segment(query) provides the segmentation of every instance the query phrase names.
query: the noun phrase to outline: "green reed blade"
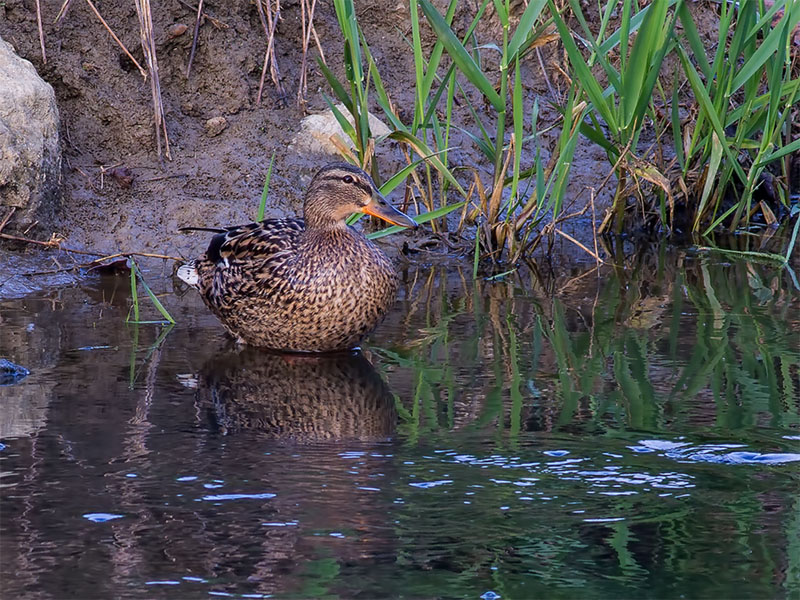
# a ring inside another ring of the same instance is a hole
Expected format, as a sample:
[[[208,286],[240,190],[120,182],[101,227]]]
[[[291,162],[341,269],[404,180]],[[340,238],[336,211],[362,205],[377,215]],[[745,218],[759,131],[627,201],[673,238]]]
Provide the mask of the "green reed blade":
[[[505,102],[497,93],[491,84],[441,15],[433,6],[429,0],[418,0],[419,4],[435,33],[442,42],[453,61],[472,84],[476,86],[498,112],[505,112]]]
[[[135,261],[131,258],[130,282],[134,316],[133,322],[137,324],[140,320],[140,313],[137,286],[137,277]],[[130,323],[130,313],[125,321]]]
[[[652,89],[661,66],[660,58],[665,55],[667,47],[664,28],[667,8],[667,0],[656,0],[650,7],[634,43],[626,68],[622,72],[622,87],[621,94],[622,116],[621,120],[625,127],[630,127],[643,117],[645,107],[652,99]]]
[[[176,322],[147,284],[143,277],[139,268],[135,260],[130,256],[131,268],[131,284],[132,296],[134,304],[134,319],[133,323],[143,323],[140,318],[137,288],[137,280],[149,297],[155,307],[168,322],[173,324]],[[160,321],[147,321],[146,323],[157,323]]]
[[[690,61],[684,49],[679,45],[677,45],[678,52],[684,67],[684,71],[687,75],[691,86],[697,100],[705,116],[711,123],[714,131],[722,145],[723,150],[727,158],[739,177],[744,181],[746,178],[741,166],[738,162],[727,142],[724,130],[721,123],[712,101],[699,76]]]
[[[523,104],[522,89],[519,57],[514,62],[514,81],[512,95],[512,110],[514,137],[514,144],[512,182],[510,193],[510,203],[519,204],[519,198],[517,197],[520,174],[520,167],[522,148],[524,118],[523,113]],[[512,210],[507,211],[507,219],[511,217]]]
[[[757,73],[766,62],[770,58],[780,49],[782,35],[785,31],[779,26],[772,30],[763,41],[750,59],[741,67],[736,75],[733,79],[729,93],[731,94],[738,90],[747,81]],[[784,26],[790,31],[800,22],[800,2],[793,2],[791,11],[785,14],[781,21]]]
[[[265,209],[272,172],[273,167],[276,155],[276,151],[273,151],[267,172],[265,179],[264,185],[262,190],[262,194],[257,214],[256,220],[260,221],[264,220]]]
[[[463,207],[466,201],[460,201],[462,202],[447,205],[431,211],[415,216],[414,219],[419,225],[441,217],[445,216],[453,211]],[[385,229],[367,234],[366,238],[373,240],[382,238],[407,229],[406,227],[396,226],[393,225]]]
[[[684,1],[676,10],[678,16],[681,22],[683,33],[689,43],[693,55],[706,81],[710,81],[712,77],[711,67],[706,56],[706,51],[699,34],[697,27],[686,3]],[[672,80],[677,81],[677,77]]]
[[[451,64],[451,65],[443,78],[433,97],[429,102],[428,108],[421,122],[421,127],[426,127],[429,125],[432,115],[434,115],[440,99],[449,82],[452,75],[455,71],[455,64]]]
[[[519,22],[516,29],[509,42],[506,56],[509,61],[518,58],[517,54],[521,47],[526,42],[536,20],[540,15],[544,7],[547,3],[547,0],[531,0],[520,18]]]
[[[463,197],[467,197],[467,193],[454,177],[451,172],[438,157],[436,152],[432,151],[423,141],[407,132],[403,131],[394,131],[387,137],[410,145],[420,156],[424,157],[456,188]]]
[[[345,106],[352,114],[354,111],[352,99],[343,86],[333,73],[321,59],[318,59],[318,65],[326,80],[336,96]]]
[[[591,71],[582,54],[575,43],[571,33],[552,0],[547,0],[561,39],[577,78],[580,82],[594,107],[606,122],[611,131],[617,131],[619,127],[616,117],[605,100],[603,91]]]
[[[357,132],[353,125],[333,103],[331,99],[327,97],[324,93],[323,97],[344,133],[350,138],[355,145],[358,145],[359,139]]]

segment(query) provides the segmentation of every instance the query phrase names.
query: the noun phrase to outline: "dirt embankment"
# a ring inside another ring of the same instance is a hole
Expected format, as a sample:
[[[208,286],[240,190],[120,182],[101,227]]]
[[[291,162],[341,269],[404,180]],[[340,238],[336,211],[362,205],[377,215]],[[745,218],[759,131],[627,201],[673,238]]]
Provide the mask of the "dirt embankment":
[[[299,154],[288,147],[305,113],[296,104],[301,57],[301,6],[294,0],[283,0],[275,42],[285,99],[280,97],[268,76],[261,105],[256,102],[266,41],[255,5],[245,0],[207,3],[190,76],[186,75],[195,18],[194,4],[178,0],[153,5],[153,21],[162,94],[173,160],[160,160],[155,152],[151,88],[84,1],[74,1],[60,26],[53,25],[62,0],[41,0],[47,63],[42,62],[34,1],[8,0],[0,6],[0,35],[36,66],[42,77],[54,87],[59,104],[64,162],[64,195],[57,219],[39,231],[45,236],[55,230],[66,236],[71,246],[106,251],[125,249],[191,254],[197,251],[198,240],[174,233],[180,225],[216,225],[252,219],[271,152],[277,152],[269,214],[296,213],[303,186],[325,158]],[[359,6],[359,19],[400,115],[413,111],[414,75],[413,58],[402,36],[410,32],[406,2],[378,2]],[[104,19],[140,63],[144,64],[139,37],[139,24],[133,1],[114,1],[97,4]],[[318,3],[314,23],[327,60],[336,73],[341,73],[341,38],[331,3]],[[308,112],[326,108],[322,93],[329,91],[315,63],[318,53],[313,43],[309,55]],[[547,94],[547,86],[538,62],[531,60],[529,93]],[[466,28],[472,15],[466,5],[456,17],[455,28]],[[591,148],[593,161],[603,157]],[[220,116],[228,126],[219,130]]]
[[[267,215],[298,213],[302,191],[316,169],[331,158],[296,151],[290,144],[307,112],[324,111],[328,86],[316,65],[318,53],[312,40],[309,56],[307,105],[303,111],[296,103],[302,52],[302,12],[298,0],[283,0],[274,42],[285,96],[279,95],[268,74],[261,103],[256,100],[267,41],[255,4],[247,0],[205,3],[192,70],[186,76],[197,7],[191,0],[167,0],[153,5],[153,25],[171,160],[160,159],[156,153],[150,85],[104,27],[87,1],[74,0],[60,26],[54,24],[63,0],[40,0],[47,63],[42,60],[34,0],[7,0],[0,4],[0,35],[54,87],[60,111],[64,185],[61,204],[53,221],[30,233],[44,239],[54,232],[64,236],[68,247],[110,252],[126,249],[192,257],[202,250],[204,238],[176,233],[182,225],[219,226],[253,219],[270,156],[277,153]],[[411,37],[406,0],[358,3],[358,18],[401,119],[409,120],[414,106],[414,59],[404,37]],[[545,156],[558,131],[546,131],[558,116],[550,102],[567,92],[562,45],[555,40],[527,58],[522,66],[528,100],[540,99],[539,139]],[[602,150],[587,141],[576,150],[564,211],[571,212],[589,200],[589,187],[597,190],[598,219],[615,183],[600,187],[610,168]],[[138,62],[144,64],[136,7],[131,0],[110,0],[96,5],[102,16]],[[332,3],[319,2],[313,23],[329,66],[342,76],[342,41]],[[480,169],[474,144],[454,130],[450,162]],[[564,226],[567,232],[583,240],[591,239],[592,222],[588,216]],[[460,3],[454,21],[454,30],[464,33],[474,15],[471,3]],[[478,30],[480,41],[496,42],[498,27],[489,10]],[[383,143],[377,154],[387,165],[400,156],[397,149]],[[456,109],[455,122],[475,130],[463,101]],[[522,156],[526,165],[533,162],[533,147]],[[484,61],[497,60],[492,50],[485,50]],[[424,42],[430,49],[434,40],[427,30]],[[484,111],[485,105],[476,95],[473,105]],[[702,20],[712,34],[714,18]]]

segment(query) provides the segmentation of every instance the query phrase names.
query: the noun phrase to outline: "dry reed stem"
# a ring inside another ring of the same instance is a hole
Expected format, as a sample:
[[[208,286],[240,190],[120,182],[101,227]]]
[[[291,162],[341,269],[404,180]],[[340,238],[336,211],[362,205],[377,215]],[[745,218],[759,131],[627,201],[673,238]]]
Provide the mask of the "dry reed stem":
[[[165,121],[160,86],[155,42],[153,32],[152,17],[149,0],[134,0],[140,24],[140,33],[142,49],[149,69],[155,121],[157,152],[160,160],[162,153],[162,133],[164,140],[164,155],[171,160],[168,134]]]
[[[44,34],[42,24],[41,8],[40,4],[40,0],[36,0],[36,11],[37,23],[40,45],[42,54],[43,64],[47,64],[46,50],[45,52]]]
[[[123,252],[118,252],[111,254],[105,254],[101,252],[80,250],[65,247],[61,245],[62,240],[55,233],[50,240],[46,241],[36,240],[4,233],[0,233],[0,239],[4,239],[41,246],[54,249],[62,250],[69,253],[100,257],[91,262],[96,262],[129,256],[137,256],[183,262],[184,258],[167,255],[131,251]]]
[[[297,105],[304,110],[306,102],[305,98],[307,91],[307,57],[308,49],[312,32],[316,40],[316,35],[313,23],[316,4],[316,0],[310,0],[310,7],[309,0],[301,0],[302,19],[302,55],[300,71],[300,77],[297,95]],[[319,48],[318,39],[317,44]]]
[[[116,42],[138,69],[140,73],[145,80],[147,79],[147,73],[143,67],[136,60],[128,50],[124,44],[116,35],[102,16],[91,0],[85,0],[105,28]]]
[[[595,254],[599,257],[599,252],[597,236],[596,216],[595,203],[595,189],[590,187],[590,202],[592,213],[592,229],[594,248]],[[599,266],[599,262],[596,264]]]
[[[64,0],[56,17],[53,23],[57,26],[60,26],[68,11],[71,5],[72,0]]]
[[[199,34],[199,30],[203,13],[203,0],[199,0],[197,8],[195,26],[193,32],[193,37],[189,59],[188,61],[186,77],[189,78],[192,64],[194,59]]]
[[[554,232],[562,236],[583,250],[588,254],[594,258],[597,264],[604,264],[605,261],[602,260],[596,252],[594,252],[579,241],[573,237],[559,229],[554,229]]]
[[[270,0],[266,1],[266,12],[261,2],[263,0],[256,0],[256,2],[262,12],[265,12],[265,18],[266,22],[265,33],[267,36],[267,47],[265,54],[259,85],[259,89],[257,97],[257,105],[261,103],[267,68],[269,66],[271,78],[278,92],[281,103],[285,103],[286,99],[286,95],[280,80],[280,74],[274,49],[274,40],[277,23],[280,18],[280,0],[276,0],[274,16]]]
[[[2,231],[8,223],[15,212],[17,208],[16,206],[11,206],[9,211],[0,223],[0,232],[3,232]]]
[[[216,18],[209,13],[202,10],[201,16],[205,19],[209,20],[213,26],[220,30],[229,28],[229,25]],[[178,2],[193,11],[197,11],[197,7],[189,3],[184,0],[178,0]]]

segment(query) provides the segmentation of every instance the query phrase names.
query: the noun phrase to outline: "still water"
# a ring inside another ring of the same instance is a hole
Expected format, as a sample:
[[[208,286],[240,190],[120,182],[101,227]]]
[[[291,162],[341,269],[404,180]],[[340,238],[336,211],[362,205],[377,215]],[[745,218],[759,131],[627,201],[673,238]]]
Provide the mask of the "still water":
[[[4,598],[506,598],[725,597],[798,598],[800,585],[800,293],[788,272],[722,257],[659,249],[620,259],[614,266],[575,268],[556,277],[530,270],[478,282],[456,267],[408,266],[395,310],[358,353],[315,359],[236,349],[194,295],[152,272],[148,278],[179,323],[170,329],[157,324],[127,325],[131,291],[126,277],[93,276],[76,286],[0,303],[0,355],[30,369],[30,376],[0,388],[1,587]]]

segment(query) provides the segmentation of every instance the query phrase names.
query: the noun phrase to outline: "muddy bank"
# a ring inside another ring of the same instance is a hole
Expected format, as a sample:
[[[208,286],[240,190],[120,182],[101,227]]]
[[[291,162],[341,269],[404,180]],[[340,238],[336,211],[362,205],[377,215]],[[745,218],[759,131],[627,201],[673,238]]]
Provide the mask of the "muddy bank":
[[[11,0],[0,5],[0,35],[54,87],[60,111],[64,180],[60,207],[29,234],[43,240],[56,233],[67,247],[109,253],[124,250],[193,257],[203,250],[207,236],[178,234],[181,225],[216,226],[247,222],[254,218],[270,156],[277,156],[266,210],[268,217],[299,213],[302,193],[316,169],[333,158],[300,150],[291,144],[305,115],[326,110],[323,94],[330,91],[315,61],[319,53],[312,42],[309,54],[307,103],[301,108],[296,102],[302,54],[301,6],[293,0],[282,2],[275,41],[283,94],[266,78],[262,102],[256,102],[266,41],[255,5],[244,0],[203,5],[207,16],[201,21],[196,52],[189,77],[187,73],[196,8],[182,0],[170,0],[153,8],[153,22],[171,160],[160,158],[156,152],[150,87],[85,2],[74,2],[60,26],[54,24],[61,0],[41,1],[46,63],[39,44],[35,3]],[[361,7],[358,18],[400,118],[407,121],[414,106],[414,58],[402,36],[410,33],[407,2],[377,2]],[[576,151],[562,215],[581,210],[595,191],[596,222],[589,212],[563,226],[564,231],[592,248],[592,234],[614,190],[614,178],[606,179],[611,168],[602,150],[586,140]],[[540,101],[539,138],[545,162],[558,131],[546,130],[558,117],[551,103],[561,101],[568,85],[563,69],[566,60],[560,43],[554,39],[522,63],[528,105]],[[137,61],[142,62],[138,19],[132,3],[114,1],[98,7],[107,22]],[[73,264],[74,257],[3,243],[3,248],[35,254],[10,261],[7,252],[0,252],[0,273],[32,273]],[[342,41],[332,3],[318,4],[313,22],[328,64],[341,77]],[[410,260],[435,261],[434,253],[462,254],[461,249],[439,240],[420,239],[426,233],[406,233],[380,241],[390,251],[407,244],[425,251],[410,255]],[[474,143],[454,128],[449,163],[482,169]],[[713,5],[691,3],[703,36],[710,45],[716,36],[717,18]],[[402,153],[394,143],[384,142],[376,150],[381,172],[387,176],[402,165]],[[25,290],[65,281],[60,277],[0,284],[0,295],[20,295]],[[478,26],[478,40],[494,41],[499,31],[494,16],[489,13]],[[472,7],[463,4],[454,15],[454,30],[463,33],[473,17]],[[556,246],[566,250],[568,261],[592,261],[584,252],[559,237]],[[464,104],[456,110],[455,124],[475,129]],[[475,94],[474,107],[489,116],[489,109]],[[165,275],[173,266],[152,264],[147,266]],[[425,28],[423,43],[430,48],[435,40]],[[402,186],[389,199],[399,203],[403,196]],[[523,153],[523,163],[531,164],[534,156]],[[497,59],[488,51],[484,61]]]
[[[195,254],[203,244],[175,232],[181,225],[217,225],[249,221],[254,215],[270,155],[277,153],[267,214],[280,215],[299,211],[299,196],[316,169],[331,158],[298,152],[290,145],[304,115],[326,109],[323,94],[329,90],[316,64],[317,49],[310,50],[306,111],[296,105],[301,57],[301,10],[298,2],[283,2],[276,32],[277,59],[286,96],[282,97],[268,79],[260,106],[256,101],[266,40],[254,5],[246,0],[204,5],[209,16],[201,23],[197,51],[189,78],[186,74],[195,15],[191,5],[175,0],[154,6],[153,15],[162,93],[172,160],[161,160],[156,156],[150,87],[84,2],[74,2],[60,27],[53,25],[61,0],[43,0],[42,13],[47,63],[41,59],[34,3],[12,0],[0,6],[0,33],[55,89],[61,113],[61,135],[64,158],[64,186],[61,206],[52,222],[39,225],[38,236],[59,232],[71,247],[109,252],[122,248],[170,254]],[[409,31],[406,3],[378,3],[363,7],[359,19],[401,117],[413,108],[414,60],[400,34]],[[142,60],[137,17],[132,3],[108,2],[99,7],[104,18],[137,60]],[[314,24],[328,63],[341,75],[341,39],[331,3],[317,6]],[[587,144],[576,156],[575,195],[588,185],[598,186],[607,171],[602,152]],[[538,60],[526,63],[529,96],[541,96],[544,122],[556,116],[547,105],[548,85]],[[389,173],[401,156],[398,150],[385,143],[377,149],[382,171]],[[462,140],[455,140],[453,160],[469,165],[475,150]],[[560,51],[555,43],[543,50],[545,65],[557,63]],[[472,16],[466,6],[456,16],[455,29],[465,28]],[[485,24],[485,39],[493,33],[491,18]],[[554,67],[548,76],[558,84],[559,74]]]

